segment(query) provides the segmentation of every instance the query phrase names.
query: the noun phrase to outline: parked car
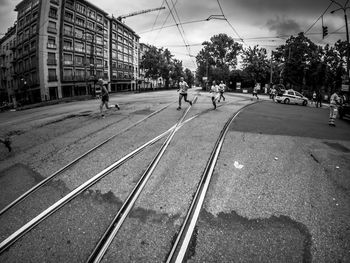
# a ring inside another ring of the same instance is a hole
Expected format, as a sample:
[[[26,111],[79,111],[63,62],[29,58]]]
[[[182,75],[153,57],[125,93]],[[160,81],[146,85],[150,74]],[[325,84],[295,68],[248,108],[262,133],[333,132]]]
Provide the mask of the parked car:
[[[304,96],[298,92],[291,89],[284,91],[284,93],[282,94],[278,94],[276,97],[276,101],[279,103],[284,102],[282,103],[289,104],[299,104],[305,106],[308,104],[308,98]]]

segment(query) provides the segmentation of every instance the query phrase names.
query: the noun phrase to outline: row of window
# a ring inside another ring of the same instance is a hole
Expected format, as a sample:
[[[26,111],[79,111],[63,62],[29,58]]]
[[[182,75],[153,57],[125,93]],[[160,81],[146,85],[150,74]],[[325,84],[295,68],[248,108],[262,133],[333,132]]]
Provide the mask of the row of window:
[[[76,15],[74,21],[74,14],[70,12],[66,11],[65,12],[64,17],[65,21],[67,21],[73,23],[82,27],[86,27],[91,30],[93,30],[102,34],[102,33],[108,36],[108,29],[102,26],[104,25],[100,24],[99,24],[88,19],[85,19],[84,17]]]
[[[80,3],[75,3],[75,9],[74,6],[74,1],[72,0],[67,0],[65,4],[68,8],[75,10],[83,15],[88,17],[99,22],[105,24],[103,25],[108,26],[108,20],[105,18],[104,18],[102,14],[98,13],[94,10]]]
[[[39,4],[39,0],[32,0],[30,1],[26,1],[22,6],[20,10],[18,10],[18,16],[19,18],[25,15],[26,15],[26,13],[35,8]]]

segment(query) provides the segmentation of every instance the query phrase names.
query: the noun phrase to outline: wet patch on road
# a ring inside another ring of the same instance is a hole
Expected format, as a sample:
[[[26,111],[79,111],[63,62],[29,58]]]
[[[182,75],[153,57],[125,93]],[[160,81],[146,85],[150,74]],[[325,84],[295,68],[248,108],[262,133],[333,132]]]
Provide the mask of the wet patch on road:
[[[130,114],[143,115],[148,115],[154,112],[154,111],[149,108],[145,108],[145,109],[135,111]]]
[[[349,149],[346,147],[338,143],[334,142],[326,142],[326,141],[323,143],[330,147],[338,151],[340,151],[344,153],[350,153],[350,149]]]
[[[306,226],[286,216],[273,216],[269,218],[259,219],[249,219],[241,216],[233,211],[229,214],[223,213],[219,213],[217,217],[202,209],[197,225],[198,229],[198,233],[192,237],[191,244],[191,248],[187,251],[186,260],[189,262],[258,262],[312,262],[312,256],[311,252],[312,238],[310,233]]]
[[[7,205],[29,189],[44,179],[44,177],[27,166],[19,163],[12,166],[5,170],[0,172],[0,209],[4,208]]]

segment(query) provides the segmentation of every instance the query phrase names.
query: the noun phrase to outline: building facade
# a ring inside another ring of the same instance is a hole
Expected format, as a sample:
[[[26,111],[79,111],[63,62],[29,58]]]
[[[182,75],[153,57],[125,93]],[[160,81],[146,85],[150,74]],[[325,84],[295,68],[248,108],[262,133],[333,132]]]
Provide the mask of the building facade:
[[[14,78],[14,60],[16,59],[14,51],[16,47],[16,27],[14,26],[9,28],[7,32],[4,37],[0,41],[0,104],[4,103],[12,103],[16,104],[15,95],[16,90],[17,92],[16,84]]]
[[[54,100],[68,97],[94,95],[96,81],[101,78],[108,82],[110,91],[136,90],[139,73],[139,36],[129,27],[114,17],[109,17],[107,13],[90,2],[83,0],[23,0],[16,6],[17,16],[17,25],[15,29],[15,40],[16,38],[14,69],[15,84],[18,88],[16,98],[24,103],[33,103],[48,100]]]
[[[111,62],[111,91],[136,90],[137,88],[137,84],[139,72],[139,37],[133,30],[116,18],[112,17],[110,21],[111,28],[110,26]]]

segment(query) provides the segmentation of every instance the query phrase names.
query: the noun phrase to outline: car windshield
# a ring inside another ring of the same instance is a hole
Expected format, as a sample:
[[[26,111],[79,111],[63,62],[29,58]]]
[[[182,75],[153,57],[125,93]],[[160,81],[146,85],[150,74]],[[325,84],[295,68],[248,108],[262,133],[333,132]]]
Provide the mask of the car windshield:
[[[295,92],[295,96],[296,95],[300,97],[304,96],[303,95],[297,92]]]

